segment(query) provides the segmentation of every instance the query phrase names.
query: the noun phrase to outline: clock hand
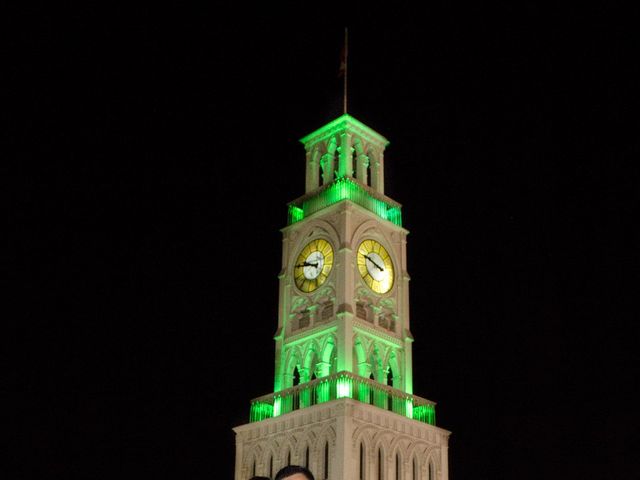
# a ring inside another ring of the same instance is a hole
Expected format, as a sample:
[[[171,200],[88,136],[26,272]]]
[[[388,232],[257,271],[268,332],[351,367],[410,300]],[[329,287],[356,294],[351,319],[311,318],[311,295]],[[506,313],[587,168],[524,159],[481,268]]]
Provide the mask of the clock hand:
[[[318,263],[309,263],[305,261],[305,262],[302,263],[304,264],[300,264],[295,266],[296,268],[300,268],[308,266],[311,266],[316,268],[318,267]]]
[[[373,265],[381,271],[384,271],[384,268],[378,265],[370,256],[366,255],[363,256],[370,261]]]

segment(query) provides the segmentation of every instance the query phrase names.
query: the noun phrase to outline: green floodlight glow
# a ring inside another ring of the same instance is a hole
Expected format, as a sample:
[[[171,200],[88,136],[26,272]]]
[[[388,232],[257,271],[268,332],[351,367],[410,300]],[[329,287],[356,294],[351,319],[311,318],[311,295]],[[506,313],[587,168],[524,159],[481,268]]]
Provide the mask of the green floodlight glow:
[[[302,389],[301,387],[299,401],[300,408],[305,408],[311,406],[311,390],[307,387],[303,387]]]
[[[297,222],[303,219],[304,217],[304,213],[303,209],[300,208],[290,204],[289,211],[290,218],[289,223],[293,223]]]
[[[282,414],[282,399],[279,395],[274,398],[273,409],[273,417],[276,417]]]
[[[306,144],[310,139],[321,137],[325,137],[337,131],[344,131],[351,130],[354,128],[364,133],[370,140],[385,146],[389,145],[390,141],[363,123],[346,113],[325,125],[319,128],[313,132],[300,139],[301,143]]]
[[[318,384],[316,388],[317,402],[320,403],[326,402],[330,400],[330,385],[328,381],[323,381]]]
[[[420,421],[433,425],[435,425],[435,409],[433,405],[421,405],[419,406],[415,406],[413,410],[413,418]]]
[[[273,407],[271,404],[264,402],[254,402],[251,406],[250,417],[250,421],[254,422],[257,421],[261,421],[273,417]]]
[[[358,389],[357,400],[358,400],[363,403],[370,403],[371,393],[371,389],[370,385],[366,383],[361,383],[363,384],[358,385]]]
[[[342,371],[334,374],[283,390],[279,392],[261,397],[252,401],[250,416],[252,422],[260,421],[326,402],[342,398],[349,398],[393,412],[408,418],[435,425],[435,404],[427,400],[369,379],[358,376],[346,371]]]
[[[409,418],[413,418],[413,402],[411,398],[407,398],[405,402],[405,415]]]
[[[388,199],[379,198],[370,190],[349,177],[342,177],[329,184],[310,196],[302,198],[289,204],[289,224],[295,223],[322,209],[344,200],[350,200],[374,213],[383,219],[402,227],[401,206]]]
[[[338,379],[337,388],[337,398],[352,398],[352,383],[350,378],[346,377],[342,377]]]

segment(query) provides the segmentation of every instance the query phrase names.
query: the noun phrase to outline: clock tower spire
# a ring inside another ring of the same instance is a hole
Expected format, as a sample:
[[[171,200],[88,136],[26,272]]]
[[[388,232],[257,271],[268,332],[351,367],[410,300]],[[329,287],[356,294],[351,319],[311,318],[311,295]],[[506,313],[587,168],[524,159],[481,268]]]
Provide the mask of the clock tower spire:
[[[413,395],[412,344],[409,309],[409,280],[406,251],[407,230],[402,226],[401,205],[384,194],[384,151],[389,143],[383,136],[346,113],[301,139],[306,152],[305,193],[288,204],[288,224],[282,230],[283,242],[279,289],[278,325],[275,334],[275,361],[274,392],[252,400],[249,424],[236,428],[236,480],[245,480],[256,474],[273,476],[277,469],[292,462],[308,466],[318,478],[335,480],[360,479],[448,480],[447,449],[449,432],[435,426],[435,402]]]

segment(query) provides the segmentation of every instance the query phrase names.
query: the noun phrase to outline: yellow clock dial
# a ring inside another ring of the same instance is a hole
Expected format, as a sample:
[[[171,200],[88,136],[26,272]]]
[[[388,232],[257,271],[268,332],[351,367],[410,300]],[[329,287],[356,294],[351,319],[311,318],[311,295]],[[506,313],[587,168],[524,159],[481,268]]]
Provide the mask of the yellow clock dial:
[[[303,292],[308,293],[313,291],[323,284],[326,280],[331,270],[334,260],[334,256],[332,246],[327,240],[319,238],[311,241],[303,248],[297,258],[293,271],[295,284]]]
[[[358,270],[365,283],[375,292],[381,294],[388,292],[393,287],[394,275],[394,267],[390,256],[385,248],[378,242],[371,239],[367,239],[362,242],[358,248],[357,255],[357,264]]]

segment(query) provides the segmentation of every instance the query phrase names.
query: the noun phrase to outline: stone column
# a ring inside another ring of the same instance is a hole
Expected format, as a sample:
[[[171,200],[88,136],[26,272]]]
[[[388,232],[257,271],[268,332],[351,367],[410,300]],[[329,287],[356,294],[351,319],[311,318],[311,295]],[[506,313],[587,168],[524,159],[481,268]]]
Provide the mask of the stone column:
[[[331,364],[329,362],[319,361],[316,365],[316,377],[319,378],[325,377],[329,375],[330,371]]]
[[[338,173],[338,177],[353,177],[353,159],[352,134],[344,131],[340,136],[339,158]]]
[[[288,372],[284,373],[283,374],[283,379],[284,387],[285,389],[290,387],[293,386],[293,374]]]
[[[377,192],[384,194],[384,165],[383,154],[381,151],[376,153],[372,160],[371,175],[371,187]]]
[[[446,445],[442,445],[441,450],[441,471],[442,475],[440,480],[447,480],[449,479],[448,470],[448,445],[444,444]],[[445,439],[445,442],[448,442],[448,439]]]
[[[354,148],[357,156],[356,161],[356,176],[359,181],[364,185],[368,185],[368,177],[369,157],[365,154],[363,145],[361,139],[356,138],[354,141]]]
[[[323,185],[332,182],[334,178],[334,162],[335,154],[337,146],[335,138],[331,138],[327,146],[327,153],[324,154],[321,159],[322,175]]]
[[[308,367],[304,367],[300,366],[298,370],[299,371],[300,379],[300,384],[305,383],[309,381],[310,379],[310,371]]]
[[[368,185],[368,175],[367,175],[369,164],[369,158],[366,154],[362,153],[357,156],[357,166],[356,175],[359,181],[364,185]]]
[[[318,161],[319,153],[316,145],[312,148],[307,146],[306,159],[306,174],[305,193],[315,190],[319,185],[319,163]]]

